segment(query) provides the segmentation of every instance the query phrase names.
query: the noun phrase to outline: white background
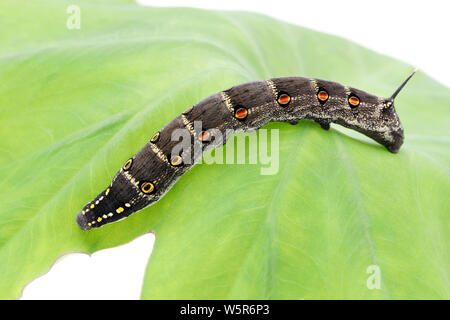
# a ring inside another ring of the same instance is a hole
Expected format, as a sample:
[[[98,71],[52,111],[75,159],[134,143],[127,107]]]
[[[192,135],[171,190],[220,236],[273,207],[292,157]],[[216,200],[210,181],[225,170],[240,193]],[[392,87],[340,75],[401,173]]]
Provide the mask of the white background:
[[[446,85],[450,87],[450,64],[448,60],[450,53],[449,37],[450,28],[449,17],[450,1],[443,0],[411,1],[398,0],[356,1],[345,0],[273,1],[237,1],[233,0],[221,1],[203,0],[165,1],[139,0],[139,3],[156,6],[186,6],[210,9],[254,11],[270,15],[276,18],[306,27],[344,37],[376,51],[397,58],[413,65]],[[100,251],[90,256],[83,254],[69,254],[58,260],[48,273],[36,279],[25,288],[22,299],[139,299],[146,264],[154,242],[154,234],[145,234],[132,242],[119,247]],[[101,269],[105,276],[93,281],[86,280],[83,270]]]

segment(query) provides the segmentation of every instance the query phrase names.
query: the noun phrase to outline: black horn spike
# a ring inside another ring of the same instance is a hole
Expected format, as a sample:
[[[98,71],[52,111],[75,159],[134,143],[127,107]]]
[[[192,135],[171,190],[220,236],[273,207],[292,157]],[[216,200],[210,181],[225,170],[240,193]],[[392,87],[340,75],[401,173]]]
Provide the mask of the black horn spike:
[[[405,80],[399,87],[392,95],[389,99],[391,101],[393,101],[406,84],[416,72],[418,69],[416,68]]]

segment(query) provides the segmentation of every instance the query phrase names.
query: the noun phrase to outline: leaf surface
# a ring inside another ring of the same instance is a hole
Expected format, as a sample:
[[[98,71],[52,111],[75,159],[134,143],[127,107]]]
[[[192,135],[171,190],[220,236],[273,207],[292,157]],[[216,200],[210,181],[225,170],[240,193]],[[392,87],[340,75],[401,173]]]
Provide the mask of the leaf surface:
[[[306,119],[295,126],[273,122],[264,129],[279,129],[279,169],[276,175],[260,175],[261,165],[198,165],[185,175],[160,202],[119,222],[86,233],[77,228],[74,215],[106,186],[125,160],[139,150],[153,134],[185,109],[209,95],[239,83],[281,76],[297,75],[334,80],[383,96],[389,96],[411,70],[410,66],[361,47],[344,39],[309,30],[253,13],[208,11],[183,8],[147,8],[124,2],[78,2],[81,12],[81,30],[68,30],[66,26],[68,1],[14,1],[0,2],[0,178],[0,275],[0,298],[18,298],[24,285],[47,270],[56,258],[70,251],[93,252],[125,243],[150,230],[156,233],[156,242],[147,270],[142,292],[142,298],[233,299],[299,299],[340,298],[449,299],[449,124],[450,90],[419,71],[396,100],[396,107],[406,131],[406,141],[399,154],[394,155],[360,135],[334,125],[328,133]],[[375,265],[381,270],[381,289],[368,289],[368,268]],[[103,274],[100,270],[79,270],[94,281]]]

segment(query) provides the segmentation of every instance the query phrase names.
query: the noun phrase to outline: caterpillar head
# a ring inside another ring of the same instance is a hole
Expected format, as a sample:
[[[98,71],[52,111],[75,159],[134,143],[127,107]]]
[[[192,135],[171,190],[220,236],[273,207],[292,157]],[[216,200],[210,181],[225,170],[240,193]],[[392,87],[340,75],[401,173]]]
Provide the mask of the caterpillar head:
[[[414,71],[399,87],[390,98],[381,98],[357,89],[351,89],[352,93],[348,96],[348,103],[350,107],[340,112],[338,117],[335,122],[349,128],[356,130],[373,139],[387,148],[390,152],[394,153],[398,152],[404,140],[404,131],[394,105],[394,100],[397,95],[416,71]]]

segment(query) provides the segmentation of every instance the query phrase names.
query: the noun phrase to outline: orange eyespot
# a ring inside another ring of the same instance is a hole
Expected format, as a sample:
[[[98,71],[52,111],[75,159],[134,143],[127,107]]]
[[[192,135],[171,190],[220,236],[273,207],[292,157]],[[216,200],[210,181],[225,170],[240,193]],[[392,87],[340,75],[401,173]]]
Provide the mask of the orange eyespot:
[[[129,158],[125,164],[124,164],[122,168],[123,168],[124,171],[126,171],[130,169],[132,164],[132,160],[133,161],[131,157],[130,160]]]
[[[246,108],[242,107],[236,109],[234,116],[239,120],[243,120],[247,117],[248,113],[248,110]]]
[[[180,166],[183,162],[183,160],[181,156],[177,155],[171,158],[170,162],[172,166]]]
[[[281,93],[278,98],[277,100],[280,105],[285,106],[289,104],[291,100],[291,98],[288,94],[284,93]]]
[[[152,138],[150,140],[151,143],[155,143],[159,140],[160,136],[160,132],[158,132],[160,131],[156,132]]]
[[[193,107],[190,107],[188,108],[181,114],[185,115],[189,114],[193,109]]]
[[[348,102],[351,108],[352,107],[357,107],[360,103],[360,101],[358,97],[354,95],[352,95],[348,98]]]
[[[152,192],[153,190],[154,192],[154,186],[153,184],[149,182],[146,182],[142,184],[141,187],[142,192],[146,193],[147,194]]]
[[[329,96],[327,92],[325,90],[321,89],[321,91],[320,89],[317,95],[317,98],[322,102],[326,102],[328,100]]]
[[[208,131],[202,131],[198,137],[199,140],[202,141],[209,141],[210,137],[210,132]]]

